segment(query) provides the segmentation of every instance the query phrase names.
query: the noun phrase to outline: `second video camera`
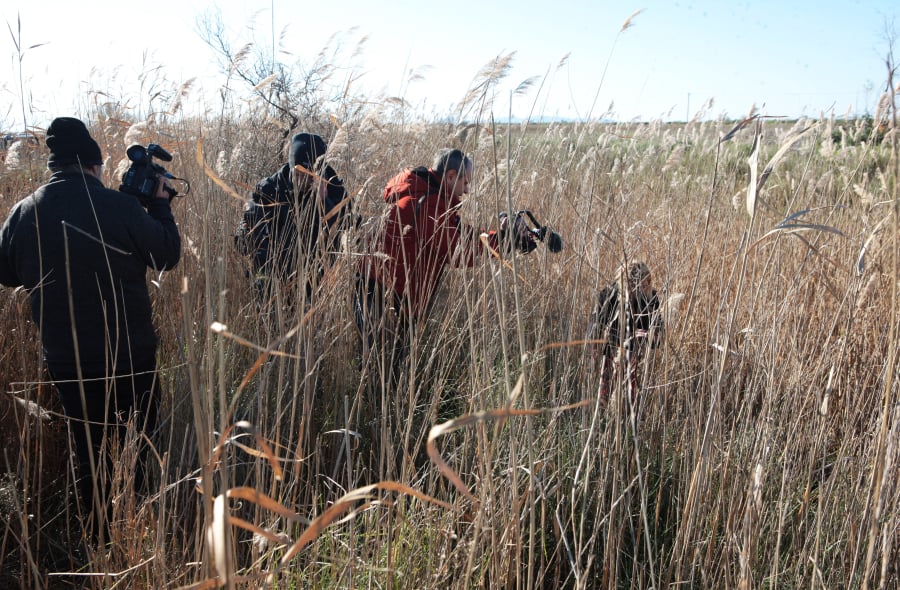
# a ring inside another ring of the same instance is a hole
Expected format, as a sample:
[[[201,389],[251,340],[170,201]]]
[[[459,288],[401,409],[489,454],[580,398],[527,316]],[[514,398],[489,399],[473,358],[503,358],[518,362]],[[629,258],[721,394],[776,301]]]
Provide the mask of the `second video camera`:
[[[552,253],[557,253],[563,250],[563,240],[560,234],[539,223],[530,210],[518,210],[512,215],[513,227],[518,237],[520,227],[534,239],[527,241],[531,243],[517,243],[516,245],[522,252],[530,252],[534,247],[534,242],[544,242],[548,250]]]
[[[141,203],[145,205],[155,197],[157,185],[161,177],[186,182],[169,173],[162,165],[153,162],[153,158],[168,162],[172,160],[172,155],[159,145],[151,144],[145,147],[139,144],[135,144],[126,149],[126,155],[131,162],[131,167],[124,173],[119,191],[136,196],[140,199]],[[178,191],[170,186],[165,186],[164,188],[170,200],[180,195]],[[189,191],[189,187],[184,194]]]

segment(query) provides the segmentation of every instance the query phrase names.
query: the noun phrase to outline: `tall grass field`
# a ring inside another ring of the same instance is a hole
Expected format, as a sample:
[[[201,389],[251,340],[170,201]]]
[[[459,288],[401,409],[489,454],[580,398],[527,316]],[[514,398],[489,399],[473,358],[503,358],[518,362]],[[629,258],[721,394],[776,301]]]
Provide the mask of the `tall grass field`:
[[[107,156],[104,183],[118,188],[128,145],[158,143],[176,156],[166,169],[191,183],[190,194],[173,202],[184,245],[178,268],[148,277],[160,342],[158,362],[163,394],[160,427],[154,438],[154,485],[146,499],[131,493],[132,444],[116,457],[109,536],[102,545],[83,539],[65,419],[45,371],[25,291],[2,288],[0,296],[0,588],[630,588],[899,588],[900,582],[900,395],[898,391],[898,161],[895,96],[888,92],[873,119],[698,119],[684,123],[506,122],[493,108],[490,88],[508,66],[500,59],[481,72],[456,117],[428,117],[403,102],[324,92],[336,70],[319,69],[321,87],[279,87],[282,76],[254,81],[249,102],[223,93],[221,109],[200,114],[184,111],[190,84],[148,98],[87,100],[82,117]],[[409,342],[410,354],[396,380],[382,359],[362,358],[352,307],[356,264],[379,228],[384,183],[404,167],[426,164],[444,147],[459,147],[475,159],[475,177],[461,217],[474,226],[496,230],[498,211],[528,209],[566,241],[560,254],[541,246],[528,256],[486,257],[472,268],[447,270],[431,311]],[[286,161],[285,143],[299,130],[322,134],[362,223],[322,257],[327,268],[309,299],[302,285],[280,284],[270,315],[259,315],[247,260],[236,251],[232,237],[251,187]],[[647,262],[662,303],[666,339],[639,364],[638,392],[624,378],[602,399],[587,326],[599,291],[632,259]],[[25,141],[8,147],[0,171],[0,216],[48,179],[46,147]]]

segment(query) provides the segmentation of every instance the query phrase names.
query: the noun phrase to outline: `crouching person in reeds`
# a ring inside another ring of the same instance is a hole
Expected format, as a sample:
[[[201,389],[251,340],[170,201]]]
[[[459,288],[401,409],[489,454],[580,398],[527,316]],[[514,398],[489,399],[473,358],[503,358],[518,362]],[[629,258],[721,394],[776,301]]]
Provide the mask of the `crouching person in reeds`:
[[[392,178],[384,190],[384,200],[390,207],[374,248],[359,264],[354,307],[356,322],[363,339],[364,359],[374,350],[384,352],[388,365],[395,374],[408,355],[410,338],[427,314],[447,266],[470,267],[484,259],[488,251],[509,253],[513,247],[526,254],[536,249],[536,237],[523,225],[501,213],[499,232],[477,229],[462,222],[459,213],[462,197],[467,194],[474,174],[474,162],[459,149],[446,149],[438,153],[431,168],[419,167],[405,170]],[[512,222],[512,233],[507,239],[508,227]]]
[[[447,149],[438,153],[432,166],[407,169],[393,177],[385,187],[383,197],[389,207],[371,249],[359,262],[354,310],[361,338],[362,367],[367,377],[369,405],[376,418],[382,421],[391,414],[407,416],[417,401],[408,398],[404,407],[399,408],[393,403],[401,398],[401,374],[409,377],[412,367],[408,361],[415,358],[414,342],[418,339],[444,273],[448,267],[471,267],[487,259],[490,253],[509,253],[514,246],[524,253],[534,250],[536,239],[524,224],[509,220],[508,215],[501,215],[499,231],[486,231],[464,223],[459,214],[463,196],[467,194],[474,175],[474,162],[459,149]],[[424,435],[424,428],[417,424],[408,428],[419,441]],[[424,447],[419,445],[419,460],[424,460]],[[419,395],[411,388],[411,395]]]
[[[603,342],[596,344],[592,352],[593,362],[600,379],[599,394],[602,402],[606,403],[616,383],[626,387],[632,401],[636,401],[636,397],[641,388],[639,375],[641,362],[649,350],[659,346],[664,336],[664,328],[660,312],[660,303],[657,292],[653,287],[650,270],[644,262],[633,262],[621,266],[618,279],[605,287],[598,296],[597,305],[591,317],[589,339]]]
[[[294,135],[289,145],[289,161],[271,175],[259,181],[245,207],[243,215],[234,237],[238,251],[251,259],[253,284],[260,313],[271,325],[278,326],[277,318],[308,307],[330,260],[329,252],[336,251],[340,232],[348,228],[352,217],[350,205],[342,180],[326,160],[327,144],[319,135],[304,132]]]

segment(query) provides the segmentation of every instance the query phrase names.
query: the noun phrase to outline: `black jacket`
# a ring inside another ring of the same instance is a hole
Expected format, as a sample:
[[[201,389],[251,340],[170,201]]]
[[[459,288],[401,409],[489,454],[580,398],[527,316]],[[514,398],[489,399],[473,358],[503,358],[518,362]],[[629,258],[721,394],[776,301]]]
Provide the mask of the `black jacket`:
[[[130,372],[132,366],[145,367],[154,360],[157,341],[152,323],[150,299],[146,281],[147,267],[160,270],[173,268],[180,259],[181,239],[167,199],[153,199],[148,211],[143,208],[136,197],[108,189],[95,177],[79,172],[55,172],[49,183],[16,204],[0,230],[0,283],[14,287],[23,285],[29,292],[33,320],[39,326],[45,359],[52,372],[73,373],[76,368],[76,351],[72,336],[73,319],[76,332],[81,368],[88,376]]]
[[[331,235],[336,236],[340,225],[346,221],[351,206],[344,202],[346,194],[342,181],[331,167],[326,165],[322,175],[329,183],[323,209],[328,220],[324,222],[315,201],[315,193],[311,190],[294,197],[290,166],[286,164],[274,174],[260,181],[245,207],[242,221],[235,236],[236,245],[243,254],[252,256],[254,273],[270,275],[275,273],[284,280],[297,271],[296,262],[298,252],[308,261],[316,252],[321,229],[326,225]],[[331,242],[324,247],[335,247]]]
[[[653,349],[659,344],[663,329],[662,320],[659,312],[660,304],[657,292],[654,289],[649,297],[634,292],[624,306],[620,306],[620,291],[618,283],[613,283],[602,290],[598,298],[598,305],[591,317],[591,339],[603,339],[607,341],[602,348],[604,354],[613,355],[620,344],[631,350],[643,350],[647,343]],[[649,342],[635,340],[635,334],[639,331],[647,333],[650,338]],[[624,321],[619,320],[623,309],[625,313]],[[623,327],[625,331],[624,338],[622,332]]]

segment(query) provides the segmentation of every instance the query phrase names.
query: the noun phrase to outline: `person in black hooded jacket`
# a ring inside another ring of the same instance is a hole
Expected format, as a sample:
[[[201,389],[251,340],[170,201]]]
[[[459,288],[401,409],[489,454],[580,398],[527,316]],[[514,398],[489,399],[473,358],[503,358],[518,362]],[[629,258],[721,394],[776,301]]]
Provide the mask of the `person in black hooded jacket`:
[[[23,286],[29,295],[32,319],[38,325],[45,362],[69,420],[79,462],[79,488],[88,512],[108,503],[109,486],[94,486],[104,467],[109,468],[109,455],[100,456],[104,439],[123,447],[126,422],[134,416],[139,432],[154,432],[160,392],[155,373],[157,344],[146,277],[148,267],[158,271],[172,269],[180,260],[181,240],[162,178],[145,211],[137,197],[105,188],[101,180],[103,161],[100,149],[80,119],[56,118],[47,129],[46,143],[50,151],[48,167],[53,174],[49,182],[15,205],[0,230],[0,283],[12,287]],[[144,490],[144,465],[148,449],[141,443],[134,481],[138,491]]]
[[[312,296],[316,282],[323,272],[324,255],[327,251],[336,249],[339,232],[348,220],[350,208],[342,181],[332,167],[324,161],[327,145],[319,135],[300,132],[292,137],[289,153],[289,161],[276,172],[260,181],[245,206],[242,220],[235,235],[235,243],[240,253],[250,256],[261,311],[270,311],[275,293],[275,281],[283,287],[290,307],[295,291],[289,285],[305,284],[307,301]]]
[[[660,303],[657,291],[653,288],[651,273],[646,263],[637,261],[622,266],[619,279],[606,286],[598,295],[597,306],[592,314],[589,337],[603,342],[595,347],[593,356],[601,377],[600,396],[604,399],[608,398],[615,377],[624,373],[629,377],[627,383],[633,397],[639,391],[640,385],[638,378],[639,364],[646,353],[660,345],[664,336],[664,327],[660,311]]]

